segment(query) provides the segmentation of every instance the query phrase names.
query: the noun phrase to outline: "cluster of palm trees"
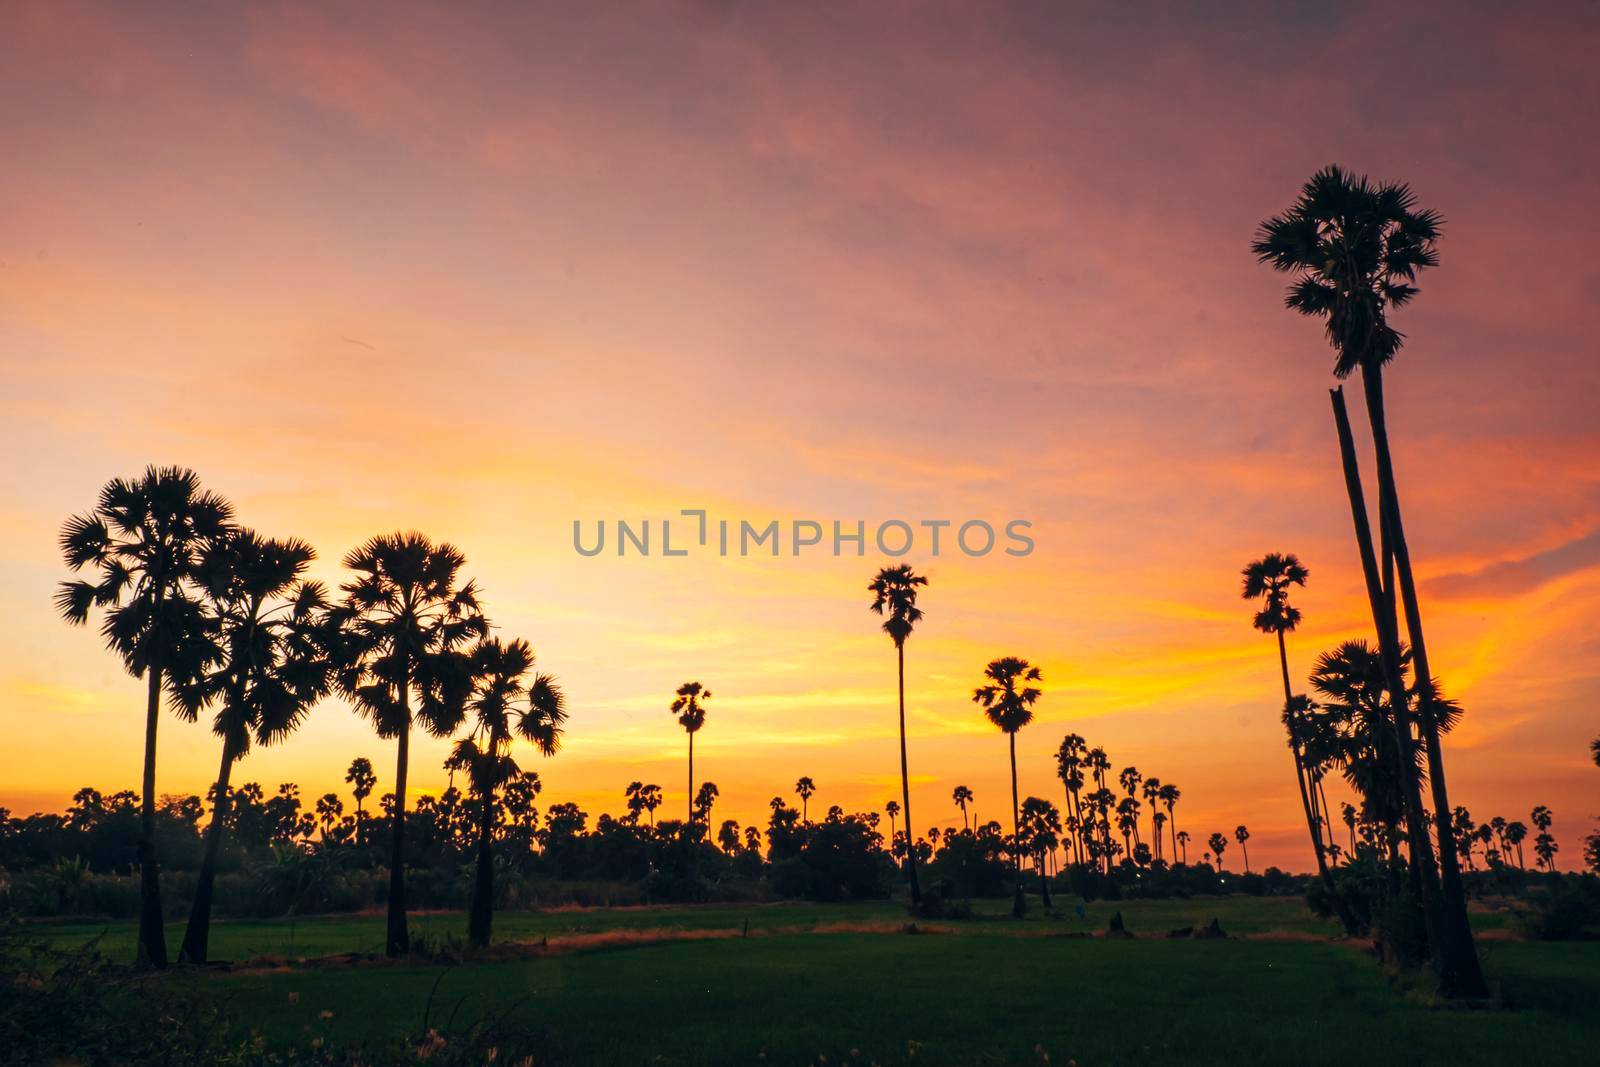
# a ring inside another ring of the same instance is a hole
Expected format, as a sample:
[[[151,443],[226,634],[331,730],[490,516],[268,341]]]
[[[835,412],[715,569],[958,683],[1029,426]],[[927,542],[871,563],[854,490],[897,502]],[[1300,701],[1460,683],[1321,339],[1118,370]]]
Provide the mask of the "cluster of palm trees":
[[[1481,824],[1476,824],[1467,808],[1458,806],[1452,813],[1456,850],[1469,871],[1475,870],[1474,855],[1481,845],[1485,865],[1491,870],[1514,862],[1519,870],[1525,870],[1526,866],[1522,844],[1527,839],[1529,827],[1524,823],[1496,816]],[[1555,870],[1555,855],[1560,849],[1550,830],[1555,818],[1546,805],[1538,805],[1531,810],[1530,818],[1537,832],[1533,846],[1537,866],[1550,873]]]
[[[1067,734],[1056,755],[1058,774],[1066,788],[1066,816],[1050,802],[1038,797],[1019,798],[1015,736],[1034,719],[1034,708],[1042,696],[1043,670],[1020,656],[1002,656],[987,663],[972,697],[990,723],[1007,736],[1012,806],[1011,852],[1016,880],[1013,909],[1019,916],[1024,910],[1021,857],[1031,856],[1039,874],[1043,900],[1049,902],[1045,860],[1065,840],[1073,864],[1097,865],[1109,874],[1118,856],[1138,867],[1187,861],[1188,834],[1177,830],[1174,810],[1182,794],[1176,785],[1145,777],[1136,767],[1125,767],[1116,778],[1125,795],[1119,797],[1107,783],[1112,764],[1103,747],[1090,748],[1081,734]],[[891,821],[891,840],[897,840],[894,821],[903,818],[905,841],[913,842],[905,723],[904,644],[924,615],[916,600],[929,581],[907,564],[881,569],[867,589],[874,595],[869,609],[884,618],[883,629],[893,640],[897,653],[902,800],[885,805]],[[968,786],[958,784],[951,794],[967,828],[974,794]],[[914,905],[920,900],[916,848],[905,849],[907,875]],[[1151,809],[1151,834],[1148,843],[1140,838],[1141,796]],[[1170,826],[1171,856],[1164,856],[1163,827]],[[1237,831],[1241,847],[1248,834],[1242,825]],[[1112,838],[1113,819],[1122,843]]]
[[[549,674],[535,673],[533,652],[526,642],[492,637],[473,582],[462,579],[463,555],[416,532],[376,536],[343,559],[352,576],[335,596],[302,575],[316,554],[303,540],[267,538],[235,523],[229,502],[203,489],[192,470],[150,467],[140,478],[108,482],[91,512],[67,521],[60,541],[67,566],[93,575],[63,583],[56,602],[67,621],[83,625],[96,608],[103,610],[102,635],[130,672],[148,683],[139,842],[141,897],[137,958],[142,966],[166,966],[156,839],[156,736],[163,696],[187,722],[214,708],[213,730],[221,740],[221,757],[202,867],[179,958],[205,961],[217,856],[225,830],[231,770],[254,744],[271,745],[292,733],[317,700],[337,690],[374,724],[379,736],[397,740],[386,941],[390,955],[407,952],[404,833],[410,737],[415,726],[441,738],[462,731],[447,765],[468,774],[483,811],[469,939],[488,943],[494,872],[492,818],[496,793],[523,775],[507,750],[514,735],[528,740],[548,756],[557,750],[566,717],[564,696]],[[370,790],[371,765],[351,771],[351,781]]]
[[[1333,166],[1313,174],[1291,208],[1263,222],[1251,248],[1260,261],[1294,277],[1285,301],[1290,309],[1323,321],[1338,380],[1360,371],[1375,460],[1378,507],[1376,545],[1342,387],[1330,391],[1345,481],[1376,641],[1361,667],[1370,669],[1362,704],[1337,712],[1346,728],[1356,722],[1367,731],[1370,763],[1356,770],[1346,754],[1342,768],[1353,785],[1373,784],[1398,821],[1403,820],[1409,848],[1409,886],[1396,875],[1389,889],[1422,915],[1427,953],[1445,995],[1481,998],[1488,992],[1467,918],[1465,892],[1457,860],[1441,738],[1460,711],[1443,698],[1430,667],[1421,611],[1388,435],[1383,372],[1402,347],[1403,335],[1388,322],[1389,312],[1412,302],[1419,273],[1438,264],[1439,214],[1418,207],[1413,192],[1404,184],[1376,183]],[[1284,685],[1283,715],[1320,878],[1338,900],[1327,863],[1326,804],[1319,791],[1317,740],[1306,726],[1314,711],[1311,700],[1292,691],[1284,639],[1300,619],[1287,602],[1289,588],[1305,584],[1306,571],[1293,556],[1271,555],[1245,568],[1244,596],[1263,601],[1255,625],[1278,638]],[[1433,799],[1431,826],[1420,795],[1425,782]],[[1380,773],[1390,781],[1376,786],[1371,777]],[[1400,640],[1402,611],[1408,642]],[[1406,685],[1407,666],[1416,682]]]

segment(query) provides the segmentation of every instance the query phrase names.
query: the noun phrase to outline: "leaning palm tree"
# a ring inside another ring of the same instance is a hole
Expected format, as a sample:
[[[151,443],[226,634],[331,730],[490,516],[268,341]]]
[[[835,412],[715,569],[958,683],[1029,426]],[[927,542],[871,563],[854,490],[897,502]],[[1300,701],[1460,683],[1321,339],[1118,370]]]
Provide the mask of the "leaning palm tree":
[[[75,572],[92,566],[99,580],[62,582],[55,602],[68,623],[84,625],[93,607],[108,609],[101,630],[109,648],[120,656],[128,672],[147,681],[145,737],[137,851],[140,868],[140,922],[135,954],[138,965],[160,968],[167,966],[156,837],[156,740],[162,689],[175,699],[180,717],[192,722],[199,712],[194,685],[217,657],[213,626],[192,591],[191,579],[204,550],[229,528],[233,509],[223,498],[201,489],[197,474],[186,469],[149,467],[137,480],[116,479],[104,485],[94,510],[65,522],[59,540],[67,566]]]
[[[396,775],[393,804],[386,951],[392,957],[410,951],[405,896],[405,819],[410,736],[416,722],[435,737],[448,737],[460,724],[473,689],[470,643],[487,636],[488,625],[479,606],[475,583],[459,581],[465,557],[449,543],[436,545],[421,533],[379,535],[348,554],[343,563],[357,575],[341,587],[346,599],[331,613],[341,633],[338,687],[351,698],[358,712],[373,721],[380,737],[397,739]]]
[[[1263,223],[1251,248],[1259,260],[1296,277],[1285,300],[1291,309],[1325,321],[1326,338],[1336,354],[1334,376],[1343,379],[1359,368],[1373,440],[1379,491],[1379,524],[1387,564],[1392,558],[1419,682],[1418,719],[1427,759],[1439,866],[1438,900],[1425,900],[1434,916],[1429,924],[1435,963],[1445,994],[1479,998],[1488,994],[1467,916],[1465,893],[1452,837],[1451,810],[1431,687],[1433,683],[1414,576],[1401,512],[1386,422],[1382,371],[1403,345],[1403,335],[1388,323],[1388,312],[1407,304],[1417,295],[1416,276],[1439,262],[1436,247],[1442,220],[1436,212],[1418,208],[1413,192],[1404,184],[1379,184],[1331,165],[1312,176],[1290,210]],[[1369,571],[1369,596],[1380,640],[1387,650],[1396,644],[1398,632],[1392,588],[1376,591]],[[1423,881],[1426,897],[1434,897],[1431,880]]]
[[[1250,873],[1250,867],[1248,855],[1247,842],[1250,836],[1249,832],[1246,826],[1242,824],[1236,828],[1234,834],[1235,840],[1240,844],[1243,857],[1244,867],[1246,875]]]
[[[918,588],[927,585],[927,578],[916,574],[909,565],[882,568],[868,587],[874,598],[870,610],[884,619],[881,629],[891,637],[897,653],[900,757],[904,822],[908,846],[913,842],[909,794],[909,778],[905,723],[905,683],[904,650],[905,642],[925,613],[917,606]],[[913,905],[920,904],[921,898],[914,847],[907,848],[907,870]]]
[[[1260,600],[1262,605],[1253,619],[1256,630],[1276,635],[1284,694],[1285,724],[1294,765],[1299,792],[1320,875],[1325,879],[1329,878],[1321,832],[1321,821],[1315,811],[1303,741],[1297,727],[1298,715],[1288,667],[1285,634],[1295,630],[1301,620],[1300,610],[1288,602],[1291,587],[1305,587],[1309,572],[1293,554],[1270,553],[1244,567],[1242,597],[1248,600]]]
[[[808,810],[808,801],[815,791],[815,782],[808,776],[802,776],[796,781],[795,791],[802,801],[802,823],[809,823]]]
[[[304,541],[263,539],[252,531],[239,529],[217,539],[201,563],[197,576],[218,626],[222,658],[200,682],[203,700],[219,704],[212,729],[222,740],[221,764],[213,792],[214,800],[186,931],[179,952],[180,961],[201,964],[207,961],[209,926],[217,861],[229,815],[231,770],[249,751],[252,741],[265,746],[287,738],[304,718],[312,705],[329,691],[331,679],[326,597],[322,585],[300,579],[316,553]]]
[[[706,703],[713,695],[696,680],[680,685],[669,707],[669,712],[678,718],[678,722],[686,731],[689,741],[687,806],[689,822],[694,823],[694,785],[693,758],[694,736],[703,727],[706,717]]]
[[[970,829],[970,822],[968,816],[968,807],[974,800],[973,791],[965,785],[958,785],[953,789],[952,799],[962,812],[964,828]]]
[[[534,653],[526,641],[489,639],[481,642],[472,654],[473,691],[468,707],[474,731],[456,743],[451,759],[467,769],[477,801],[479,818],[476,867],[468,930],[469,943],[486,948],[490,939],[494,894],[493,840],[498,811],[496,791],[524,774],[508,751],[514,736],[528,741],[546,758],[558,751],[567,715],[564,695],[552,676],[540,672],[528,678],[534,666]]]
[[[989,682],[974,690],[973,701],[983,708],[987,719],[1008,736],[1013,804],[1013,859],[1017,880],[1014,898],[1014,915],[1020,917],[1025,909],[1020,877],[1019,814],[1015,743],[1016,733],[1033,719],[1033,706],[1042,694],[1042,690],[1031,684],[1042,680],[1042,674],[1039,668],[1018,657],[1003,657],[989,662],[984,673]]]

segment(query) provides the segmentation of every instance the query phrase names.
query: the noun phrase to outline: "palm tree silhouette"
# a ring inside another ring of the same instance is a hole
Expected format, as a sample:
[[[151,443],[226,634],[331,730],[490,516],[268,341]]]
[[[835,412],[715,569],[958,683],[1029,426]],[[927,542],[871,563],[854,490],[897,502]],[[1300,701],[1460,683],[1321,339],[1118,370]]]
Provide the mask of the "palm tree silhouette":
[[[927,578],[916,574],[910,565],[882,568],[868,587],[874,598],[869,610],[884,618],[882,629],[892,638],[897,654],[898,678],[900,754],[903,805],[907,842],[907,868],[913,905],[921,902],[915,852],[909,845],[914,839],[911,822],[905,719],[905,689],[904,644],[924,614],[917,604],[918,588],[927,584]]]
[[[1218,870],[1223,870],[1223,857],[1227,844],[1227,839],[1222,833],[1212,833],[1208,840],[1208,844],[1215,857]]]
[[[1488,994],[1468,920],[1464,890],[1452,838],[1450,806],[1419,602],[1399,501],[1386,423],[1382,370],[1402,347],[1403,336],[1387,322],[1388,310],[1406,305],[1415,297],[1417,274],[1438,264],[1436,245],[1443,219],[1433,210],[1418,210],[1413,192],[1404,184],[1377,184],[1332,165],[1314,174],[1289,212],[1264,221],[1251,248],[1260,261],[1296,277],[1285,301],[1291,309],[1325,321],[1326,338],[1336,354],[1334,373],[1341,380],[1360,368],[1374,447],[1379,487],[1379,528],[1384,539],[1386,568],[1392,557],[1419,682],[1418,717],[1428,762],[1427,776],[1433,798],[1440,892],[1429,940],[1435,940],[1434,958],[1445,994],[1481,998]],[[1397,635],[1392,590],[1374,600],[1381,645],[1393,645],[1384,635]],[[1425,894],[1432,896],[1431,884],[1424,880]]]
[[[796,781],[795,791],[802,801],[802,821],[809,824],[808,809],[808,801],[815,791],[815,782],[808,776],[802,776]]]
[[[1027,797],[1021,805],[1019,848],[1027,851],[1034,860],[1040,883],[1042,907],[1051,907],[1046,867],[1046,856],[1058,846],[1061,827],[1059,812],[1049,801],[1035,797]]]
[[[322,585],[300,579],[316,553],[303,540],[266,540],[250,530],[234,529],[215,539],[204,555],[196,578],[211,606],[222,654],[220,661],[199,680],[200,700],[221,702],[212,729],[222,740],[221,765],[213,791],[214,801],[186,931],[178,953],[180,961],[203,964],[207,959],[209,926],[217,861],[228,817],[230,773],[235,762],[248,753],[252,739],[265,746],[287,737],[331,686],[330,633],[326,621],[327,599]]]
[[[488,625],[480,609],[474,582],[458,582],[466,558],[450,544],[437,545],[419,532],[379,535],[345,556],[344,565],[358,576],[341,586],[346,599],[331,613],[343,636],[338,687],[352,699],[358,713],[372,720],[380,737],[397,739],[386,949],[390,957],[406,953],[410,948],[405,899],[405,822],[410,733],[417,721],[434,737],[448,737],[459,726],[474,685],[468,644],[487,635]]]
[[[1532,809],[1530,819],[1539,832],[1535,839],[1534,849],[1539,865],[1550,871],[1554,871],[1554,855],[1558,848],[1552,835],[1548,832],[1553,823],[1553,814],[1546,805],[1538,805]]]
[[[1590,751],[1591,757],[1596,766],[1600,768],[1600,736],[1598,736],[1590,742]]]
[[[565,696],[551,675],[539,672],[528,678],[534,667],[534,653],[527,641],[486,639],[472,653],[473,692],[467,706],[473,726],[472,732],[455,743],[451,758],[467,771],[478,802],[479,821],[475,877],[468,924],[469,944],[486,948],[491,934],[494,893],[493,839],[498,815],[496,790],[523,775],[508,749],[514,735],[530,742],[541,755],[551,757],[558,751],[567,716]]]
[[[1042,680],[1041,670],[1024,659],[1007,656],[991,661],[983,671],[989,683],[974,689],[973,701],[983,708],[987,719],[1008,736],[1013,803],[1013,859],[1017,880],[1013,911],[1018,918],[1024,913],[1024,901],[1020,878],[1020,839],[1018,835],[1019,811],[1015,743],[1016,733],[1033,719],[1032,708],[1043,692],[1031,684]]]
[[[1084,764],[1087,748],[1086,740],[1075,732],[1065,735],[1056,754],[1058,776],[1062,781],[1065,788],[1069,823],[1075,828],[1072,837],[1075,863],[1084,863],[1084,839],[1087,829],[1079,796],[1085,781]]]
[[[1181,861],[1187,866],[1187,845],[1191,838],[1187,831],[1179,831],[1175,836],[1175,840],[1181,851]]]
[[[1247,827],[1241,824],[1236,829],[1234,833],[1235,840],[1240,844],[1242,852],[1245,871],[1246,874],[1250,873],[1250,868],[1248,856],[1247,843],[1250,836]]]
[[[694,820],[705,827],[709,835],[711,811],[720,792],[715,783],[708,781],[704,781],[696,792],[693,810]]]
[[[890,845],[890,850],[892,855],[896,838],[896,819],[901,810],[899,802],[892,799],[885,804],[885,812],[888,816],[891,824]]]
[[[373,770],[371,762],[364,757],[355,757],[350,764],[344,780],[352,786],[352,794],[357,806],[356,826],[358,844],[366,845],[366,819],[363,807],[364,799],[370,795],[378,780]]]
[[[1161,783],[1158,778],[1151,776],[1144,780],[1141,790],[1145,803],[1151,808],[1152,828],[1152,858],[1159,858],[1161,854],[1160,822],[1163,818],[1157,808],[1160,799]]]
[[[1243,599],[1263,601],[1254,619],[1254,627],[1262,632],[1276,634],[1284,693],[1285,724],[1295,768],[1300,795],[1320,874],[1326,881],[1329,877],[1324,852],[1320,820],[1315,812],[1306,757],[1296,724],[1295,703],[1287,661],[1285,633],[1294,631],[1301,620],[1301,612],[1288,601],[1289,590],[1295,586],[1305,587],[1308,571],[1293,554],[1271,553],[1243,568]]]
[[[974,795],[971,789],[965,785],[958,785],[953,789],[952,799],[961,811],[965,830],[970,828],[970,822],[968,818],[968,805],[974,801]]]
[[[658,784],[646,784],[639,790],[639,802],[647,814],[650,826],[654,827],[653,813],[664,801],[663,789]]]
[[[1168,782],[1161,784],[1159,797],[1162,804],[1166,807],[1168,819],[1168,829],[1172,836],[1174,855],[1175,859],[1178,852],[1178,833],[1175,820],[1175,805],[1181,798],[1181,790],[1174,784]]]
[[[1505,838],[1508,845],[1515,850],[1519,869],[1525,870],[1524,855],[1522,849],[1522,843],[1526,838],[1528,830],[1527,826],[1519,821],[1512,821],[1507,823],[1505,831]]]
[[[182,718],[193,722],[199,711],[194,684],[218,655],[208,619],[188,586],[204,549],[229,528],[233,509],[222,497],[202,490],[193,470],[149,467],[138,480],[115,479],[103,486],[94,510],[64,523],[59,542],[67,566],[75,573],[91,566],[98,572],[98,581],[63,581],[54,603],[69,624],[85,625],[92,608],[108,608],[100,632],[132,676],[147,680],[146,726],[137,851],[140,869],[140,922],[135,954],[137,965],[158,968],[167,966],[156,837],[156,743],[161,697],[164,686]]]
[[[711,691],[702,687],[699,681],[684,683],[679,687],[669,709],[670,713],[677,716],[679,723],[685,730],[689,737],[688,793],[687,805],[689,816],[689,822],[693,823],[694,785],[693,760],[694,736],[703,726],[706,716],[706,704],[712,696]]]

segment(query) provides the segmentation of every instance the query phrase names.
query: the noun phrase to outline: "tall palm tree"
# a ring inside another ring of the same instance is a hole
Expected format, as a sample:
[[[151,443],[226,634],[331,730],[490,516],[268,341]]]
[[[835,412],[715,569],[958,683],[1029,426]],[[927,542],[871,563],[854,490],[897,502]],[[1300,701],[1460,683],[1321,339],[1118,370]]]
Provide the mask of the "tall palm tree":
[[[1418,717],[1427,757],[1438,853],[1440,897],[1435,962],[1445,994],[1481,998],[1488,993],[1467,915],[1465,894],[1453,842],[1445,769],[1431,688],[1433,684],[1418,597],[1399,500],[1387,430],[1382,371],[1403,345],[1403,335],[1388,323],[1388,311],[1407,305],[1417,294],[1417,274],[1438,264],[1436,245],[1443,219],[1436,212],[1418,208],[1413,192],[1404,184],[1376,183],[1332,165],[1314,174],[1291,209],[1262,223],[1252,248],[1259,260],[1296,277],[1285,301],[1291,309],[1324,321],[1327,340],[1336,353],[1334,373],[1341,380],[1360,368],[1374,447],[1379,488],[1379,527],[1396,573],[1420,689]],[[1382,613],[1393,620],[1394,604],[1392,594],[1383,598]],[[1379,639],[1398,628],[1380,620]]]
[[[1152,775],[1144,780],[1141,790],[1145,803],[1151,808],[1153,858],[1160,858],[1162,849],[1159,820],[1161,816],[1158,807],[1161,789],[1161,781]]]
[[[345,781],[352,785],[352,794],[357,806],[356,822],[357,832],[357,844],[366,846],[366,819],[363,807],[364,799],[370,795],[378,780],[370,761],[364,757],[355,757],[347,769]]]
[[[961,811],[965,830],[970,828],[970,822],[968,816],[968,807],[974,800],[973,791],[965,785],[958,785],[953,789],[952,799]]]
[[[1016,733],[1033,719],[1033,706],[1042,694],[1042,690],[1032,684],[1043,680],[1041,670],[1024,659],[1007,656],[991,661],[983,671],[988,682],[974,690],[973,699],[984,711],[987,719],[1008,736],[1013,803],[1013,859],[1017,880],[1014,898],[1014,915],[1020,917],[1024,910],[1020,860],[1019,813],[1015,743]]]
[[[147,681],[145,737],[137,850],[140,868],[140,920],[135,959],[138,965],[159,968],[167,966],[160,892],[156,824],[156,739],[163,688],[174,698],[179,715],[190,722],[199,714],[195,684],[218,654],[211,623],[191,589],[190,582],[204,550],[230,527],[232,508],[222,497],[203,490],[193,470],[150,467],[136,480],[115,479],[102,488],[95,508],[85,515],[72,517],[63,525],[59,543],[68,568],[76,572],[91,566],[99,579],[62,582],[55,603],[69,624],[85,625],[93,608],[108,608],[101,629],[107,644],[133,676]]]
[[[695,795],[693,765],[694,736],[703,727],[706,717],[706,704],[712,696],[711,691],[703,687],[699,681],[692,681],[679,686],[668,711],[675,716],[688,735],[689,743],[688,776],[688,820],[691,824],[694,820],[693,808]]]
[[[1245,871],[1246,875],[1250,873],[1250,866],[1248,856],[1247,842],[1250,836],[1249,832],[1246,826],[1242,824],[1236,828],[1234,834],[1235,840],[1240,844],[1242,852]]]
[[[1181,790],[1174,784],[1168,782],[1161,785],[1159,799],[1166,809],[1168,818],[1168,828],[1172,838],[1174,860],[1178,854],[1178,834],[1175,818],[1175,805],[1181,798]]]
[[[514,736],[529,741],[543,757],[551,757],[558,751],[567,716],[565,696],[550,674],[533,672],[535,656],[527,641],[487,639],[479,643],[472,655],[473,692],[467,705],[473,727],[471,734],[457,741],[451,758],[467,769],[478,804],[479,821],[475,878],[469,917],[468,940],[473,946],[487,947],[491,932],[494,892],[493,845],[498,788],[521,777],[522,772],[508,750]]]
[[[321,584],[300,580],[316,553],[304,541],[263,539],[253,531],[238,529],[216,539],[203,558],[197,576],[219,628],[220,660],[199,682],[202,700],[219,703],[212,730],[222,739],[221,765],[213,792],[214,801],[187,927],[179,952],[180,962],[206,963],[209,928],[217,859],[228,820],[231,770],[255,742],[266,746],[285,738],[296,729],[314,703],[329,692],[331,679],[330,636],[325,619],[328,602]]]
[[[1181,849],[1181,854],[1182,862],[1187,866],[1187,845],[1191,838],[1187,831],[1179,831],[1175,836],[1175,840],[1177,844]]]
[[[896,820],[902,810],[898,801],[891,799],[885,804],[885,812],[888,816],[891,824],[891,833],[889,839],[891,857],[893,855],[896,838]]]
[[[927,578],[918,574],[908,565],[882,568],[868,587],[874,598],[869,610],[884,618],[882,628],[892,639],[897,653],[900,756],[904,821],[906,826],[907,852],[907,869],[913,905],[920,904],[921,896],[914,848],[909,847],[914,840],[911,820],[905,718],[905,681],[904,644],[925,614],[917,605],[918,589],[927,585]]]
[[[342,631],[338,687],[352,699],[358,712],[372,720],[380,737],[397,739],[386,949],[391,957],[410,951],[405,896],[405,822],[410,736],[416,722],[435,737],[448,737],[460,725],[473,690],[471,644],[487,635],[488,624],[481,611],[475,584],[459,580],[466,558],[450,544],[436,544],[418,532],[379,535],[348,554],[343,562],[357,577],[340,586],[346,597],[331,615]]]
[[[1263,601],[1255,616],[1253,625],[1261,632],[1274,634],[1277,640],[1284,693],[1285,724],[1304,812],[1320,876],[1330,883],[1321,831],[1321,821],[1315,811],[1305,754],[1297,725],[1298,720],[1287,661],[1285,633],[1296,630],[1302,617],[1299,609],[1288,602],[1291,587],[1305,587],[1309,572],[1293,554],[1270,553],[1243,568],[1243,599]]]
[[[808,776],[802,776],[796,781],[795,791],[802,801],[802,821],[809,824],[808,809],[808,801],[815,791],[815,782]]]
[[[1505,834],[1507,843],[1515,852],[1519,869],[1525,870],[1524,855],[1522,849],[1522,843],[1526,838],[1528,830],[1527,826],[1519,821],[1512,821],[1507,823]]]
[[[1063,739],[1056,754],[1058,777],[1062,780],[1066,793],[1068,820],[1076,828],[1072,838],[1075,862],[1084,863],[1084,846],[1087,829],[1080,800],[1080,793],[1085,782],[1084,765],[1087,748],[1086,739],[1075,733],[1068,733]]]

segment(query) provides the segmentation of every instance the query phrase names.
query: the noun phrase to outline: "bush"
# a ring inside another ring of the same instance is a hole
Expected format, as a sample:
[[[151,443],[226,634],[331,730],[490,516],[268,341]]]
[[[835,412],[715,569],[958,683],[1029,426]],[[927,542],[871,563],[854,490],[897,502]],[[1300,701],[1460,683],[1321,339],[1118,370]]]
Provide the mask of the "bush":
[[[1600,880],[1590,877],[1567,877],[1553,882],[1543,894],[1532,896],[1517,912],[1517,923],[1525,937],[1531,940],[1548,941],[1567,941],[1591,938],[1600,932]]]

